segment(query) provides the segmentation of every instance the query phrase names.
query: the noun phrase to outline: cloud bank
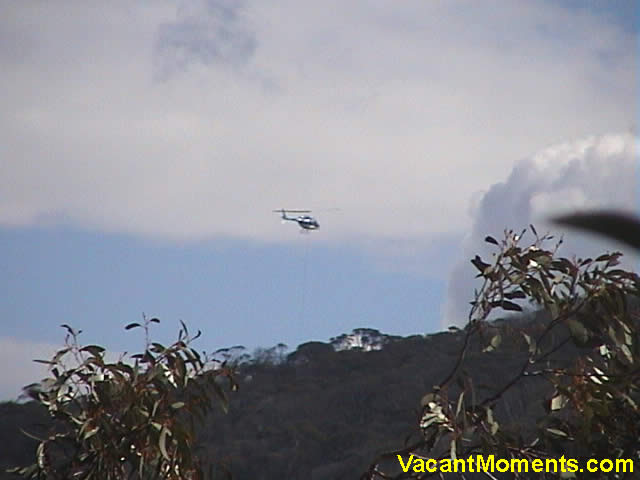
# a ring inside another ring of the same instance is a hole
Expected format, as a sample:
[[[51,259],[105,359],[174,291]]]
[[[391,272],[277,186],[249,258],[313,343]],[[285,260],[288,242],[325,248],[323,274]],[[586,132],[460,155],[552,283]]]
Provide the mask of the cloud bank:
[[[340,215],[320,215],[322,242],[379,238],[384,242],[422,239],[464,231],[469,225],[467,206],[474,193],[502,177],[515,160],[546,145],[608,131],[624,131],[635,121],[636,73],[635,36],[603,16],[542,1],[448,2],[325,2],[200,0],[195,2],[137,2],[133,5],[98,2],[11,2],[4,7],[0,25],[0,88],[4,92],[0,120],[0,227],[67,224],[107,232],[117,232],[175,241],[196,241],[229,236],[263,242],[291,242],[292,229],[282,228],[272,208],[342,208]],[[554,199],[540,196],[534,208]]]
[[[0,401],[14,401],[20,399],[23,387],[52,376],[48,365],[32,361],[36,359],[45,360],[51,360],[56,353],[67,345],[63,343],[56,345],[51,343],[37,342],[6,336],[0,336],[0,361],[2,365],[10,365],[12,368],[5,368],[0,371]],[[107,351],[104,355],[105,362],[113,363],[123,359],[127,361],[126,353],[119,351]],[[62,360],[67,369],[78,367],[78,363],[69,352]]]
[[[185,70],[194,64],[213,66],[223,64],[238,66],[245,64],[255,51],[257,42],[254,34],[246,25],[242,16],[243,10],[242,2],[231,0],[208,1],[204,0],[182,1],[177,10],[175,19],[162,24],[158,27],[154,48],[156,73],[162,79]]]
[[[61,347],[56,345],[28,341],[7,337],[0,337],[0,363],[5,366],[0,373],[0,401],[15,400],[20,396],[23,387],[28,384],[37,382],[48,376],[48,368],[44,364],[33,362],[34,359],[49,360]]]
[[[565,241],[560,251],[561,256],[570,257],[576,255],[584,257],[596,255],[605,251],[619,250],[626,254],[625,267],[638,267],[638,254],[623,246],[576,231],[560,231],[557,226],[549,225],[545,220],[557,215],[578,210],[610,208],[634,212],[639,212],[638,167],[639,139],[630,134],[608,134],[553,146],[516,163],[506,180],[495,184],[472,205],[473,227],[463,243],[462,254],[450,276],[447,299],[444,306],[443,327],[451,325],[463,325],[467,319],[469,303],[472,299],[474,287],[478,287],[475,277],[475,269],[468,261],[477,254],[487,259],[492,251],[483,240],[487,234],[499,238],[505,229],[520,230],[533,223],[539,233],[550,231],[564,234]]]

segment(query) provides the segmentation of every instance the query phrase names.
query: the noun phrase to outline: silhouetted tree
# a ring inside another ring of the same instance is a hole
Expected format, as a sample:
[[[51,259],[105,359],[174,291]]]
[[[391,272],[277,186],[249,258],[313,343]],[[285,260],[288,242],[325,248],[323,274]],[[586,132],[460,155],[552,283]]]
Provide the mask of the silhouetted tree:
[[[622,461],[623,471],[579,473],[580,478],[632,478],[633,465],[640,457],[640,353],[637,310],[631,307],[640,293],[640,276],[618,268],[620,252],[606,253],[596,258],[559,258],[556,252],[562,241],[547,249],[552,236],[539,236],[532,225],[534,242],[524,247],[520,245],[525,232],[506,231],[502,242],[487,236],[485,240],[497,248],[489,263],[478,256],[471,260],[483,282],[472,303],[462,345],[453,368],[431,392],[424,396],[420,424],[422,438],[402,448],[378,456],[362,479],[425,478],[442,474],[438,468],[429,469],[423,459],[442,460],[466,459],[478,455],[491,456],[508,460],[529,461],[565,456],[587,462],[590,458]],[[486,359],[501,353],[506,331],[492,327],[488,317],[497,309],[519,312],[523,300],[530,300],[545,312],[549,320],[535,335],[521,331],[525,351],[507,376],[502,375],[480,391],[476,379],[467,372],[467,357],[479,339]],[[507,395],[516,387],[541,379],[547,382],[549,395],[542,400],[545,408],[528,430],[520,423],[514,428],[498,410],[504,412]],[[626,216],[599,214],[562,217],[561,222],[604,232],[599,221],[615,227],[615,239],[624,240],[623,229],[616,222],[630,220]],[[564,466],[564,471],[538,473],[539,478],[573,478],[584,463]],[[552,360],[572,345],[580,351],[578,359],[567,365],[559,365]],[[536,472],[510,472],[511,478],[535,478]],[[627,232],[633,237],[639,231],[638,224]],[[550,342],[552,335],[561,340]]]
[[[210,368],[208,361],[189,345],[200,336],[200,331],[192,338],[183,322],[176,342],[168,346],[149,340],[149,327],[159,319],[145,319],[143,324],[131,323],[125,329],[143,328],[147,336],[144,352],[113,362],[106,362],[104,348],[97,345],[79,345],[78,339],[79,332],[67,325],[66,346],[55,354],[51,360],[37,360],[50,366],[51,377],[26,387],[32,398],[46,407],[55,423],[49,434],[39,439],[35,464],[12,470],[27,478],[48,479],[150,479],[195,480],[204,478],[203,463],[196,451],[196,437],[194,420],[201,421],[212,408],[212,392],[217,396],[223,407],[227,409],[227,396],[220,381],[226,378],[235,389],[232,371],[223,363]]]

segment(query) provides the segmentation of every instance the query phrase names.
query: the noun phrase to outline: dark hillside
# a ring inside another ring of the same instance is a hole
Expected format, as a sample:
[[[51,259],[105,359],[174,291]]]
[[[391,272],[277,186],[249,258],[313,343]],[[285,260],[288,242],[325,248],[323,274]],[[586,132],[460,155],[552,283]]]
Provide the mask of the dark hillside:
[[[331,344],[312,342],[300,346],[296,352],[277,361],[254,360],[242,365],[239,370],[240,391],[231,394],[230,410],[227,416],[217,408],[201,429],[201,454],[209,458],[222,458],[229,464],[236,480],[285,479],[357,479],[378,452],[400,448],[409,434],[416,434],[421,398],[452,369],[463,341],[464,331],[400,338],[390,337],[380,350],[349,349],[336,352]],[[465,367],[480,397],[508,381],[526,357],[526,345],[519,330],[523,329],[532,334],[543,327],[546,320],[537,314],[495,323],[484,334],[487,341],[499,330],[502,334],[502,344],[493,352],[482,352],[486,344],[472,344]],[[0,449],[0,466],[23,465],[32,462],[35,442],[20,433],[19,428],[34,431],[34,424],[46,420],[46,413],[33,403],[19,405],[7,403],[0,405],[0,431],[3,437]],[[548,394],[548,385],[540,378],[530,378],[509,391],[495,414],[503,426],[516,428],[524,434],[533,426],[533,419],[543,413],[542,399]],[[573,362],[578,352],[573,346],[559,351],[554,360],[555,365]]]
[[[36,449],[38,442],[22,433],[21,429],[37,436],[46,432],[46,425],[50,424],[48,412],[41,406],[34,402],[19,404],[11,402],[0,403],[0,478],[19,478],[15,476],[3,475],[4,470],[9,467],[26,465],[34,462]]]

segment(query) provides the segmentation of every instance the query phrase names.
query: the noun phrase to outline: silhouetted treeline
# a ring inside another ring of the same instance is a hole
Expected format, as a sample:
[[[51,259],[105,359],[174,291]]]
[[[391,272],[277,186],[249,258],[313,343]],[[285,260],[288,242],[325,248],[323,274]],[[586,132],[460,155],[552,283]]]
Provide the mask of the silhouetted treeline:
[[[344,335],[333,339],[333,343],[311,342],[302,345],[293,353],[284,356],[282,344],[270,350],[262,350],[252,358],[244,357],[238,368],[239,391],[231,394],[228,415],[217,409],[199,429],[199,454],[208,459],[218,459],[229,466],[236,480],[292,480],[357,479],[377,453],[402,447],[410,434],[417,438],[421,398],[452,369],[463,340],[463,331],[443,332],[426,336],[390,337],[371,329],[358,329],[368,335],[366,342],[381,349],[366,351],[363,347],[336,351],[334,346],[346,344]],[[503,340],[495,352],[482,352],[487,343],[471,345],[466,368],[481,396],[484,387],[494,387],[512,374],[526,356],[527,346],[518,330],[534,333],[541,330],[547,320],[542,314],[530,313],[487,325],[486,340],[500,329]],[[0,464],[2,468],[33,463],[37,442],[21,433],[20,429],[39,435],[50,421],[45,409],[32,402],[24,404],[8,403],[0,404]],[[548,395],[548,385],[539,378],[531,378],[508,392],[496,413],[505,428],[514,428],[526,435],[536,417],[543,413],[542,399]],[[567,346],[554,355],[555,365],[571,363],[579,352],[575,347]],[[0,479],[18,478],[2,473]],[[562,338],[549,338],[550,343],[560,342]]]

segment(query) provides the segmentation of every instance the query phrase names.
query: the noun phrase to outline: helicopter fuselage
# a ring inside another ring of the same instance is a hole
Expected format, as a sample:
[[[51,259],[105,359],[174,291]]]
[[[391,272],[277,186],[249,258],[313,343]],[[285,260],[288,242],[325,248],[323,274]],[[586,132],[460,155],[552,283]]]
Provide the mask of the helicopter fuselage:
[[[316,219],[310,216],[306,215],[304,216],[300,216],[290,220],[296,221],[301,228],[308,230],[315,230],[319,229],[319,224]]]
[[[279,210],[274,210],[274,212],[281,213],[281,217],[283,221],[292,221],[297,223],[302,229],[307,230],[317,230],[320,226],[317,220],[313,217],[309,215],[303,215],[295,217],[291,217],[287,216],[287,213],[296,212],[308,212],[308,210],[290,210],[283,209]]]

